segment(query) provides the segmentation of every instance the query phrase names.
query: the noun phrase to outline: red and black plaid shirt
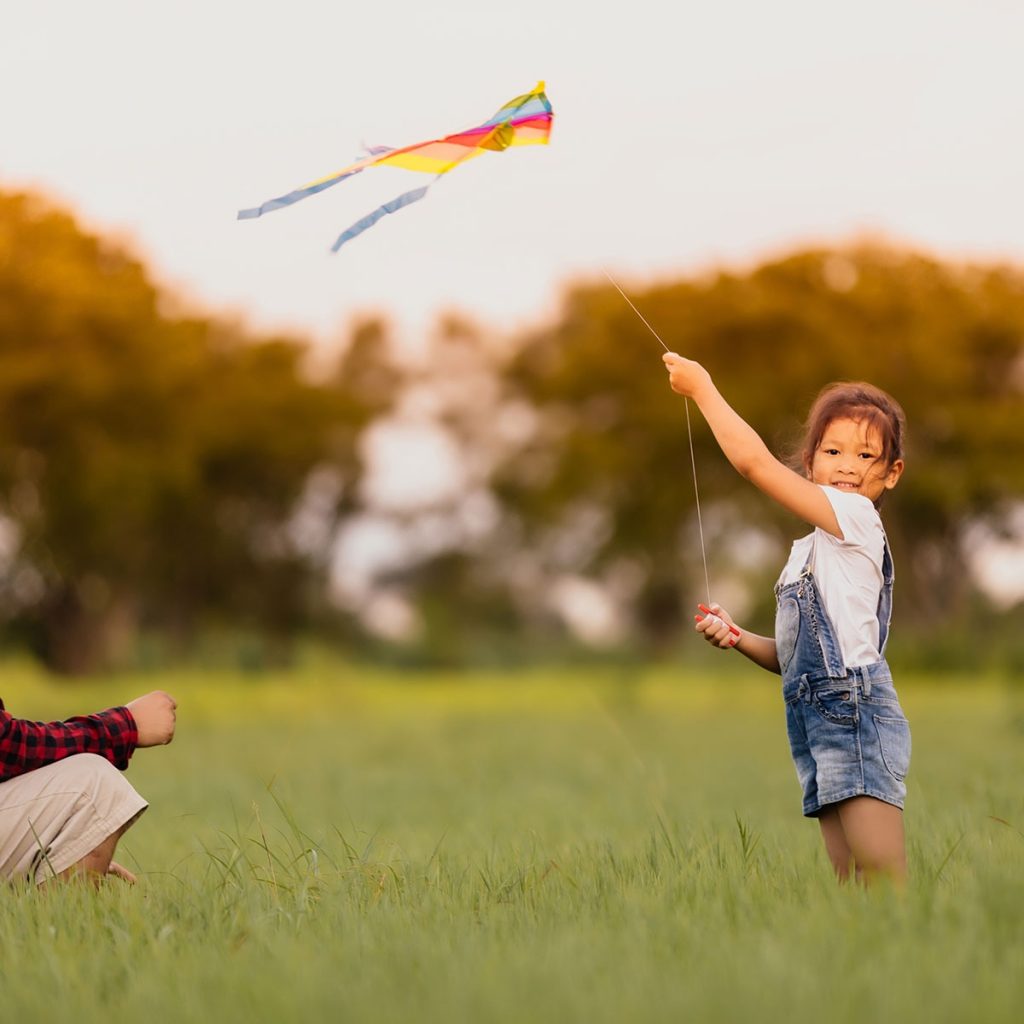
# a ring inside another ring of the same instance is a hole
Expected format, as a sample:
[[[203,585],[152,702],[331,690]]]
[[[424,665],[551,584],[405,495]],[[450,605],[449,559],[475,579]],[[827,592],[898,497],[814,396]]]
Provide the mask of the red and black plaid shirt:
[[[137,744],[138,734],[133,716],[126,707],[116,707],[88,716],[77,716],[64,721],[46,723],[17,719],[9,714],[0,699],[0,783],[45,765],[79,753],[95,753],[107,758],[117,768],[124,770]]]

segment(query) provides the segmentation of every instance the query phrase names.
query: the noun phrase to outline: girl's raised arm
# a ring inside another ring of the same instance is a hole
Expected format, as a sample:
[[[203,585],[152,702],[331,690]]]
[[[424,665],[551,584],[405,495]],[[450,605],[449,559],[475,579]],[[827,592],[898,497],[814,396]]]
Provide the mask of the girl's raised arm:
[[[831,504],[821,488],[784,465],[771,453],[760,437],[729,405],[718,391],[708,372],[698,363],[674,353],[668,353],[663,356],[673,390],[694,400],[708,423],[723,452],[737,471],[771,498],[806,522],[842,539],[843,535]]]

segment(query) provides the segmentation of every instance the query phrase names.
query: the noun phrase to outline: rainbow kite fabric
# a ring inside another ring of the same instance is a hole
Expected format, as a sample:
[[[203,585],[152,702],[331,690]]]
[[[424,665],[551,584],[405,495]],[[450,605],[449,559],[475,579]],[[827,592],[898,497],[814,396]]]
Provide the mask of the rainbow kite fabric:
[[[370,167],[387,165],[436,175],[434,182],[407,192],[384,204],[352,225],[337,238],[330,251],[335,252],[385,216],[424,198],[431,185],[454,168],[488,151],[502,151],[512,146],[548,144],[554,113],[544,91],[544,82],[539,82],[533,90],[508,102],[491,118],[479,126],[447,136],[398,149],[376,147],[369,151],[369,156],[334,173],[279,197],[268,200],[258,207],[238,211],[238,220],[253,219],[316,194]]]

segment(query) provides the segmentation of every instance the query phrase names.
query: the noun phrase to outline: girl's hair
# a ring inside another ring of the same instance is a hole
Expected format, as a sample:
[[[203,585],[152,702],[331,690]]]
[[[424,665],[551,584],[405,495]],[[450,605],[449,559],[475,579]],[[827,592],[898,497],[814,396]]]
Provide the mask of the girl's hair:
[[[877,430],[882,446],[881,456],[887,467],[903,457],[906,428],[905,414],[897,401],[881,389],[864,382],[839,382],[828,385],[819,393],[808,415],[800,457],[803,470],[808,473],[816,451],[829,424],[837,419],[849,419],[864,423]]]

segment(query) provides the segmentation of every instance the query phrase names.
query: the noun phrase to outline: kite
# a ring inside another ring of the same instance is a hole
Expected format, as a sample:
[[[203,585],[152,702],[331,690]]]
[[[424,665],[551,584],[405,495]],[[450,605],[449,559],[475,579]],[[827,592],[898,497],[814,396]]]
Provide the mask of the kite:
[[[382,218],[424,198],[431,186],[445,174],[469,160],[489,151],[499,152],[514,146],[548,144],[553,118],[552,108],[544,91],[544,82],[539,82],[533,90],[508,102],[483,124],[448,136],[400,148],[372,147],[366,157],[331,174],[253,208],[241,210],[237,216],[239,220],[254,219],[316,194],[370,167],[386,165],[435,175],[434,181],[404,193],[384,204],[356,222],[338,237],[331,248],[332,253],[375,224]]]

